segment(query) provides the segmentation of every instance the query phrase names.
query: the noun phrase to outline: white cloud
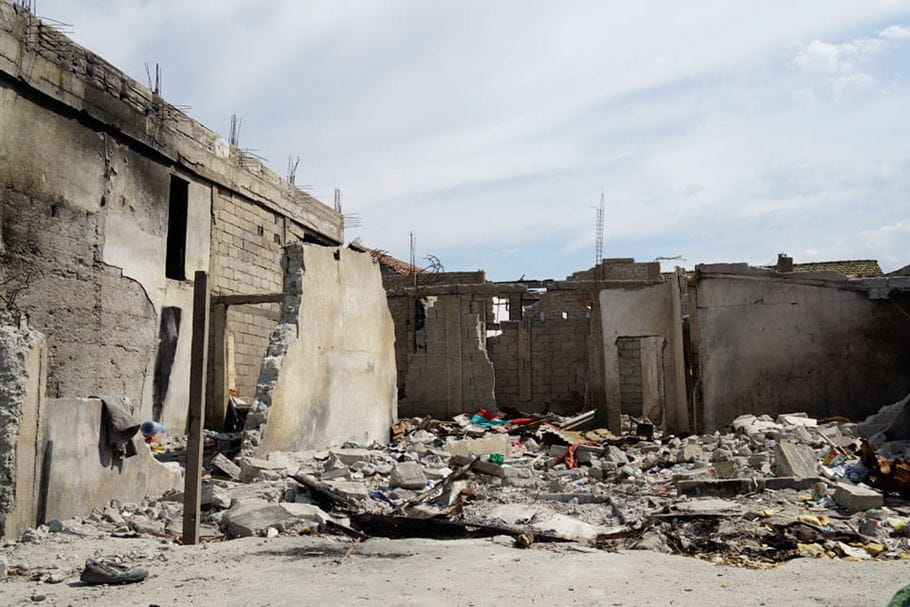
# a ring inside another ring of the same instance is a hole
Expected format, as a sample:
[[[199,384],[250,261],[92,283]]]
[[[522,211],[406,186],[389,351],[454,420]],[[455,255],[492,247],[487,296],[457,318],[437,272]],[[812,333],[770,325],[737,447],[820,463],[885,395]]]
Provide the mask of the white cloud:
[[[658,8],[637,3],[589,1],[555,4],[540,1],[436,3],[408,0],[346,2],[275,0],[264,10],[256,0],[145,1],[41,0],[42,13],[75,24],[76,38],[144,81],[143,61],[162,61],[166,98],[193,105],[192,116],[224,133],[231,112],[244,116],[241,144],[259,149],[281,171],[288,153],[303,156],[297,182],[313,184],[315,193],[330,201],[333,187],[342,186],[346,210],[362,214],[364,242],[407,258],[408,230],[415,229],[422,252],[441,253],[447,268],[487,266],[491,275],[564,275],[592,261],[593,211],[602,186],[607,193],[607,254],[652,258],[681,253],[690,261],[768,261],[779,250],[813,249],[840,256],[831,243],[862,242],[862,257],[878,255],[875,241],[858,237],[861,231],[895,224],[900,201],[910,199],[905,136],[909,129],[907,85],[879,66],[898,48],[903,25],[877,30],[885,23],[906,22],[909,5],[888,0],[808,0],[791,4],[757,3],[748,11],[733,3],[667,2]],[[868,204],[860,218],[849,213]]]
[[[892,25],[878,32],[880,37],[886,39],[895,39],[910,38],[910,27],[899,25]]]
[[[820,40],[813,40],[798,51],[793,61],[796,66],[809,71],[819,71],[834,74],[840,73],[853,74],[857,68],[857,63],[880,51],[882,47],[882,41],[878,39],[862,39],[838,44],[827,43]]]

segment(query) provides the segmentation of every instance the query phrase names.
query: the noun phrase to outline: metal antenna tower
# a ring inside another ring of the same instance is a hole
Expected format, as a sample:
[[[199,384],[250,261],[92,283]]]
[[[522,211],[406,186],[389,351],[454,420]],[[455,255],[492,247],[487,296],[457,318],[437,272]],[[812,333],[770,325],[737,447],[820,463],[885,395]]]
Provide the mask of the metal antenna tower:
[[[603,190],[602,189],[599,208],[596,209],[596,220],[595,243],[595,266],[599,265],[603,258],[603,236],[604,226],[605,204],[605,199]]]

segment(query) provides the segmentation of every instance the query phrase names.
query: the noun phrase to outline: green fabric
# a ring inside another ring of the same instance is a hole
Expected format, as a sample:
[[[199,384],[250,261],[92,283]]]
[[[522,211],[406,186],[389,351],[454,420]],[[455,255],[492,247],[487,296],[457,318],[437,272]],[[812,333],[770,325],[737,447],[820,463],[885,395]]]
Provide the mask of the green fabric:
[[[897,592],[892,598],[886,607],[910,607],[910,586],[906,586]]]

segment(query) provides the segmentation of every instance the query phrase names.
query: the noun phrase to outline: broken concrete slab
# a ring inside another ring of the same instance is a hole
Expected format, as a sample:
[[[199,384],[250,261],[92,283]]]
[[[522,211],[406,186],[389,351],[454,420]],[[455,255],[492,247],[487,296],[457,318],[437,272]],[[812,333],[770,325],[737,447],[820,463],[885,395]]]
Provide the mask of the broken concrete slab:
[[[417,462],[399,462],[393,467],[389,483],[391,487],[398,487],[406,489],[417,490],[426,488],[427,482],[427,477],[424,472],[422,465]]]
[[[239,461],[241,471],[240,478],[240,482],[251,482],[258,476],[260,472],[266,471],[280,473],[286,471],[286,463],[278,461],[269,461],[265,459],[250,457],[242,457]]]
[[[381,454],[370,449],[350,448],[331,448],[329,451],[330,456],[334,456],[339,461],[348,466],[350,466],[358,462],[371,462]]]
[[[231,508],[232,499],[227,489],[210,483],[206,483],[202,485],[201,499],[200,503],[202,507],[211,507],[223,509]]]
[[[348,498],[358,500],[367,499],[369,492],[367,485],[361,482],[342,480],[332,480],[324,482],[326,485]]]
[[[749,414],[745,414],[734,419],[730,424],[737,433],[752,434],[767,432],[773,430],[780,430],[782,426],[772,421],[762,420],[754,415]]]
[[[680,495],[701,496],[714,496],[718,497],[731,496],[761,491],[765,489],[790,489],[805,490],[824,480],[819,477],[798,478],[790,477],[780,477],[776,478],[745,478],[723,479],[695,480],[684,479],[675,482]]]
[[[739,509],[739,504],[731,501],[719,499],[701,499],[685,502],[678,502],[675,506],[678,511],[692,514],[701,513],[721,512],[735,510]]]
[[[509,436],[504,434],[487,436],[483,438],[456,440],[447,442],[443,445],[443,449],[447,452],[453,455],[487,455],[493,453],[497,453],[508,457],[511,453],[511,442]]]
[[[487,518],[498,520],[511,525],[527,525],[534,529],[569,539],[588,541],[595,539],[598,535],[610,533],[614,528],[595,525],[557,513],[547,508],[536,506],[531,507],[521,504],[504,504],[496,507],[486,514]]]
[[[777,423],[785,425],[793,425],[807,427],[817,427],[817,420],[809,417],[805,412],[798,412],[800,413],[780,414],[776,419]]]
[[[818,465],[816,453],[812,448],[806,445],[794,443],[787,441],[781,441],[775,447],[775,461],[773,469],[776,476],[802,478],[815,477],[818,473]]]
[[[859,485],[854,485],[848,482],[839,482],[836,487],[833,498],[836,503],[844,507],[854,511],[859,511],[879,508],[884,505],[884,498],[881,493],[873,489]]]
[[[318,524],[321,530],[330,521],[335,520],[331,516],[316,505],[310,504],[291,502],[283,502],[278,505],[295,517]]]
[[[282,506],[259,500],[251,500],[237,503],[224,513],[222,520],[228,534],[235,537],[264,536],[269,528],[274,528],[280,531],[287,529],[298,523],[298,517],[292,514]]]
[[[239,480],[241,473],[241,467],[231,461],[222,453],[218,453],[212,460],[212,467],[215,469],[220,471],[233,480]]]

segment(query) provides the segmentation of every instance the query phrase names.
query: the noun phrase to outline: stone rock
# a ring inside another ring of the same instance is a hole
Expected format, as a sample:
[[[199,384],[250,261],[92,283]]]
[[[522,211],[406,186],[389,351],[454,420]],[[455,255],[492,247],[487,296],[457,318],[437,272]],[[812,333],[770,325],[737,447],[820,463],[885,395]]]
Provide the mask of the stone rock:
[[[497,434],[475,439],[468,439],[451,441],[444,444],[443,449],[453,455],[471,455],[469,454],[482,455],[497,453],[508,457],[511,453],[511,442],[508,435],[504,434]]]
[[[733,510],[739,507],[737,503],[731,501],[719,499],[702,499],[685,502],[680,502],[675,504],[676,509],[681,512],[692,513],[716,512]]]
[[[219,453],[212,459],[212,466],[226,475],[230,478],[236,480],[240,478],[242,468],[229,460],[225,455]]]
[[[8,562],[4,556],[0,556],[0,581],[6,578],[8,574]]]
[[[727,479],[736,477],[739,471],[739,466],[736,461],[728,460],[714,462],[713,466],[718,478]]]
[[[259,476],[261,472],[272,472],[277,473],[284,472],[286,467],[284,463],[280,462],[272,462],[258,458],[249,457],[240,459],[240,470],[241,468],[240,479],[241,482],[250,482]]]
[[[773,430],[781,430],[780,424],[775,423],[769,419],[762,419],[750,414],[737,417],[734,421],[730,424],[737,433],[752,434],[761,433]]]
[[[875,490],[864,486],[854,485],[847,482],[840,482],[837,485],[833,498],[836,503],[844,507],[854,511],[859,511],[880,508],[884,505],[884,499],[882,494]]]
[[[777,423],[785,425],[795,425],[807,427],[813,427],[817,426],[817,420],[813,418],[809,418],[805,412],[799,412],[801,413],[781,414],[776,418]]]
[[[332,520],[332,517],[316,505],[297,503],[281,503],[279,505],[292,515],[301,519],[316,523],[321,530],[328,522]]]
[[[694,462],[703,457],[704,453],[700,446],[693,444],[686,444],[677,451],[677,462]]]
[[[603,461],[611,462],[621,466],[629,463],[628,457],[623,450],[613,445],[611,445],[606,448],[602,457]]]
[[[349,466],[357,462],[368,462],[372,460],[377,453],[369,449],[355,448],[334,448],[329,450],[330,456],[334,456],[339,461],[345,465]]]
[[[401,488],[397,488],[390,492],[390,497],[395,500],[409,501],[416,498],[417,494],[413,491]]]
[[[418,490],[426,487],[427,483],[427,478],[424,472],[422,465],[416,462],[401,462],[393,467],[389,482],[391,487],[400,487],[406,489]]]
[[[228,534],[234,537],[245,537],[261,535],[265,535],[271,526],[279,530],[289,528],[298,522],[298,518],[279,505],[257,500],[239,502],[223,513],[222,524],[226,527]]]
[[[353,499],[360,500],[367,499],[369,492],[365,483],[354,481],[329,481],[325,484],[347,497]]]
[[[811,447],[785,441],[777,444],[775,448],[775,463],[773,469],[775,475],[782,477],[808,478],[816,476],[818,472],[818,464],[815,452]]]
[[[202,486],[201,499],[201,506],[208,506],[223,509],[231,507],[232,499],[229,492],[222,487],[212,484],[207,483]]]
[[[641,459],[639,463],[640,468],[644,470],[650,469],[659,463],[660,457],[656,453],[652,452],[644,455]]]

